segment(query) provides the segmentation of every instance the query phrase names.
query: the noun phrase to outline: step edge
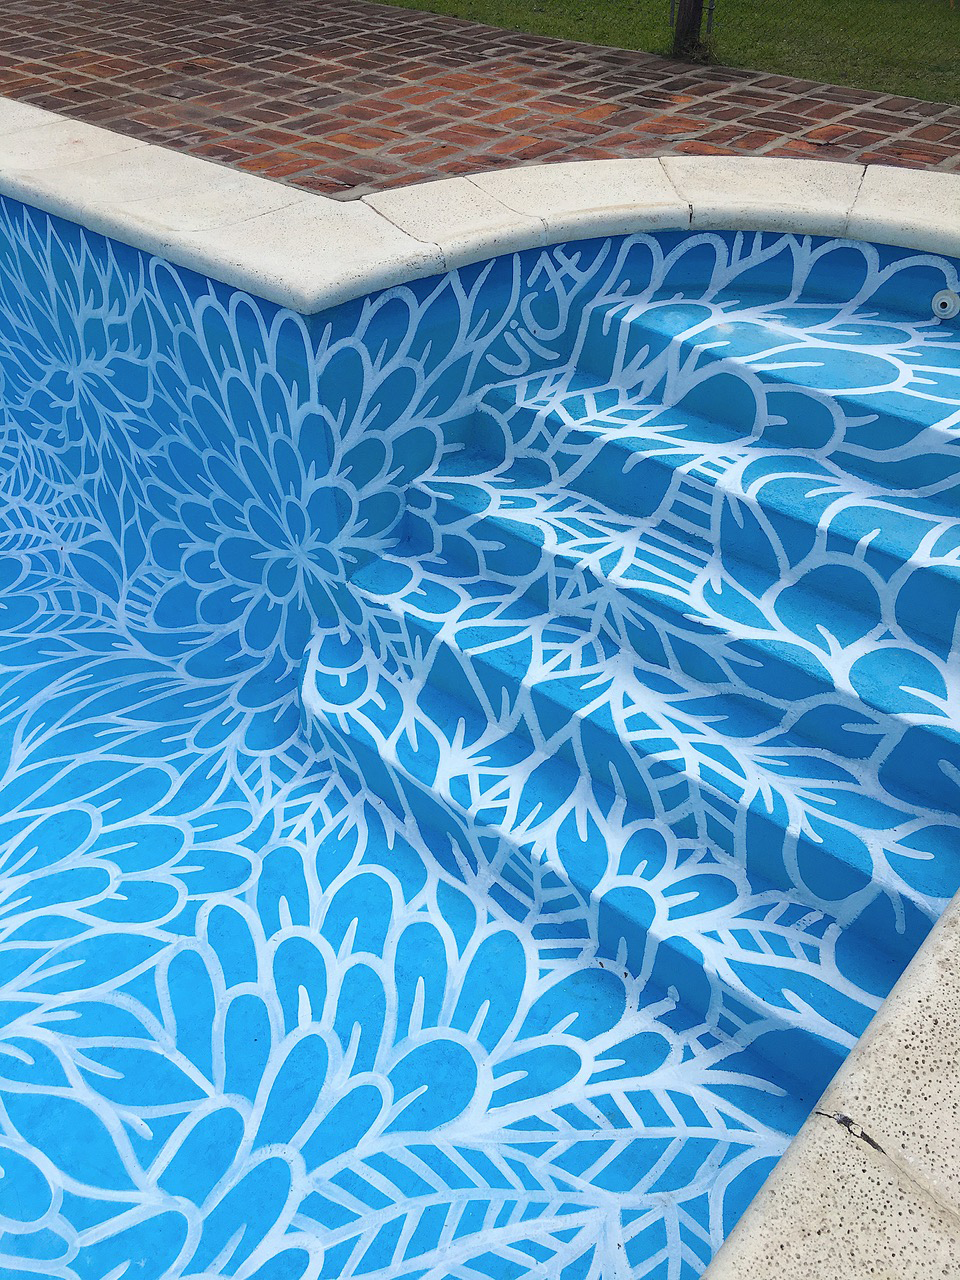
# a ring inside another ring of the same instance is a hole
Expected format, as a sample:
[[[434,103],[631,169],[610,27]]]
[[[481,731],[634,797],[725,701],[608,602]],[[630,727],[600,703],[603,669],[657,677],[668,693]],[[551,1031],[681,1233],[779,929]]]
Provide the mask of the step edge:
[[[498,530],[501,525],[515,525],[523,528],[526,522],[521,518],[528,508],[517,508],[516,513],[518,518],[514,519],[509,510],[484,513],[478,513],[477,523],[489,524]],[[591,572],[600,577],[620,591],[627,593],[636,592],[641,595],[647,594],[653,589],[643,584],[635,583],[618,575],[605,572],[599,572],[591,568]],[[536,546],[542,553],[556,560],[566,554],[561,549],[547,547],[534,541],[521,532],[517,532],[513,535],[529,542],[531,546]],[[424,492],[428,492],[428,486],[434,482],[443,483],[448,478],[441,476],[423,477],[410,486]],[[463,506],[457,498],[442,494],[438,498],[449,506],[463,510],[465,517],[475,514],[467,507]],[[579,494],[576,490],[559,487],[549,491],[560,496],[566,493],[575,498],[582,497],[589,502],[594,500]],[[861,612],[852,606],[846,605],[842,600],[836,602],[848,613],[858,616]],[[630,515],[617,512],[610,512],[611,519],[635,520]],[[886,708],[874,707],[878,712],[899,718],[901,714]],[[861,702],[865,700],[858,695],[852,693],[847,696]],[[653,533],[659,529],[659,524],[650,527],[646,532]],[[729,557],[740,564],[749,564],[736,556]],[[960,670],[957,674],[958,691],[960,689]],[[763,572],[751,564],[750,568],[757,572]],[[950,728],[949,724],[945,721],[942,727]],[[777,580],[771,577],[770,581],[772,585]],[[453,479],[461,480],[461,477],[450,477]],[[663,593],[668,600],[673,598]],[[469,482],[469,476],[462,477]],[[945,567],[949,569],[951,565],[947,563]],[[909,717],[912,713],[902,713]],[[513,529],[504,531],[513,533]],[[914,723],[911,718],[907,723]],[[574,553],[569,553],[572,559]],[[873,706],[872,702],[866,705]],[[420,514],[414,511],[414,515]],[[681,601],[675,601],[679,605]],[[931,724],[931,728],[937,727]]]
[[[451,796],[446,795],[414,774],[392,753],[388,756],[374,746],[364,743],[358,747],[363,752],[376,752],[383,763],[390,769],[398,772],[421,790],[428,794],[464,823],[477,827],[475,816]],[[705,972],[716,977],[726,996],[754,1011],[770,1016],[792,1012],[788,1007],[779,1008],[745,987],[744,994],[735,989],[716,969],[703,967]],[[589,905],[598,905],[604,899],[562,867],[549,858],[546,863],[550,871]],[[530,854],[517,839],[516,834],[495,824],[483,823],[482,828],[483,834],[490,836],[509,847],[514,855],[528,862],[532,861]],[[679,931],[672,933],[652,933],[658,947],[686,959],[679,947],[682,937]],[[843,931],[844,927],[836,918],[810,905],[809,910],[827,921],[827,931],[832,928]],[[737,955],[737,962],[750,963],[754,956],[762,958],[763,953],[743,951]],[[328,717],[323,710],[310,710],[306,718],[317,717],[331,722],[333,716]],[[782,1018],[784,1029],[797,1025],[787,1018]],[[874,946],[870,947],[882,961],[884,955]],[[781,892],[771,884],[769,892],[778,896]],[[850,1032],[838,1026],[841,1036],[850,1036]],[[765,984],[765,989],[776,990],[775,983]],[[669,988],[656,988],[669,996]],[[645,936],[651,936],[650,930],[644,930]],[[811,943],[816,943],[820,939],[812,938]],[[744,928],[749,927],[749,922],[744,922]],[[642,881],[638,881],[638,886],[642,887]],[[796,906],[807,906],[797,902]]]
[[[709,783],[705,783],[702,779],[689,775],[685,767],[674,774],[677,783],[685,781],[693,784],[697,787],[706,786],[712,794],[717,795],[723,804],[734,805],[738,803],[730,796]],[[870,882],[876,886],[893,893],[904,894],[904,886],[894,883],[889,883],[885,880],[874,876]],[[457,696],[442,686],[433,686],[433,692],[445,701],[449,701],[455,707]],[[397,608],[388,602],[388,607],[395,618],[403,625],[406,618],[410,616],[403,610]],[[525,742],[533,741],[519,724],[512,729],[505,731],[505,734],[517,734]],[[847,867],[852,866],[849,862],[837,853],[832,852],[828,855],[841,865]],[[749,874],[765,883],[770,883],[772,888],[776,891],[776,885],[769,881],[761,872],[754,870]],[[308,714],[303,689],[303,683],[301,682],[300,698],[302,714]],[[576,768],[576,763],[565,754],[560,757],[564,760],[564,768]],[[918,809],[918,813],[928,813],[935,819],[938,815],[938,811],[923,809]],[[303,670],[305,679],[310,659],[305,658]],[[606,787],[605,783],[594,781],[594,787]],[[812,910],[817,910],[829,915],[820,908],[810,904]],[[439,628],[434,634],[434,638],[439,639]],[[404,769],[403,765],[398,763],[397,767]],[[421,619],[416,619],[416,621],[428,621]],[[825,813],[819,816],[826,818]],[[308,646],[308,656],[310,651]]]
[[[822,696],[827,697],[832,691],[842,704],[854,711],[864,706],[877,715],[891,722],[891,726],[922,727],[938,738],[947,738],[957,730],[947,718],[924,717],[921,712],[901,712],[869,700],[853,691],[833,686],[824,689]],[[628,597],[634,593],[643,597],[655,594],[658,600],[670,602],[670,612],[678,617],[683,615],[683,602],[664,591],[659,591],[646,584],[632,582],[609,573],[600,573],[590,566],[588,571]],[[761,638],[744,635],[738,639],[736,624],[729,620],[734,628],[733,632],[726,628],[717,632],[729,640],[746,646],[748,652],[758,651],[763,642]],[[511,535],[524,541],[554,562],[560,561],[564,555],[562,551],[536,543],[523,532],[509,531]],[[495,528],[508,522],[523,526],[523,520],[512,522],[506,513],[479,514],[476,523],[487,523]],[[383,598],[374,588],[362,581],[362,571],[352,578],[359,590]],[[443,495],[441,500],[456,508],[464,510],[466,516],[474,514],[467,508],[461,507],[457,500]],[[798,734],[798,740],[820,749],[826,749],[814,739]],[[802,665],[785,658],[782,661],[792,669],[802,671]],[[576,618],[563,618],[563,624],[578,626],[581,620]],[[430,480],[424,479],[412,486],[422,489]],[[922,794],[918,793],[913,798],[919,803],[925,803]],[[424,557],[420,556],[418,566],[421,570]],[[776,641],[782,638],[771,634],[770,639]],[[375,570],[379,568],[378,563],[367,567]],[[404,556],[398,555],[396,559],[400,563]],[[960,688],[960,672],[956,678]],[[398,548],[388,554],[394,555]],[[858,612],[851,608],[850,613]]]

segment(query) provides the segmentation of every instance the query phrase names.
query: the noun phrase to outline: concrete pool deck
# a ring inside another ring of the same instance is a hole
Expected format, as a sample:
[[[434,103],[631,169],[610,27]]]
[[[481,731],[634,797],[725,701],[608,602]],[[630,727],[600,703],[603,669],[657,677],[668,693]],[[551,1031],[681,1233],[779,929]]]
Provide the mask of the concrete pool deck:
[[[354,199],[376,191],[434,179],[534,163],[694,154],[794,157],[948,170],[960,167],[960,107],[745,70],[688,65],[647,54],[555,40],[357,0],[212,0],[202,4],[179,1],[9,0],[0,19],[0,93],[147,141],[336,198]]]
[[[888,167],[718,158],[612,161],[603,169],[586,165],[516,170],[377,195],[348,208],[108,132],[0,100],[0,192],[304,311],[494,254],[571,237],[666,227],[761,228],[855,237],[952,254],[960,253],[960,174],[901,175]],[[714,1266],[710,1277],[799,1280],[815,1275],[821,1280],[868,1274],[920,1278],[948,1275],[960,1248],[960,1207],[955,1173],[959,1115],[951,1071],[959,1047],[956,1011],[960,972],[955,904],[916,959]],[[824,1242],[824,1219],[833,1234]]]

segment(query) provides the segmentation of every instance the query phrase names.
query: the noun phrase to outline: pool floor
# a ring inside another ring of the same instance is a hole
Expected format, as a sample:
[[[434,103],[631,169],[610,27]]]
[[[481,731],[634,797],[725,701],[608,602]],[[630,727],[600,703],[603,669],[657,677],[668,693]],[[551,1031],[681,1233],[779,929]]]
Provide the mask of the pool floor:
[[[696,1274],[711,1254],[711,1231],[740,1212],[802,1115],[734,1074],[738,1054],[641,977],[581,952],[588,942],[559,881],[539,872],[536,905],[503,911],[489,895],[495,869],[447,870],[438,838],[395,821],[377,800],[317,768],[282,709],[293,705],[294,679],[270,688],[275,705],[255,685],[159,657],[88,590],[48,574],[7,574],[3,599],[4,1036],[0,1088],[9,1136],[0,1147],[15,1231],[4,1238],[4,1252],[52,1275],[103,1277],[136,1258],[136,1275],[215,1274],[273,1276],[540,1274],[548,1264],[557,1275]]]

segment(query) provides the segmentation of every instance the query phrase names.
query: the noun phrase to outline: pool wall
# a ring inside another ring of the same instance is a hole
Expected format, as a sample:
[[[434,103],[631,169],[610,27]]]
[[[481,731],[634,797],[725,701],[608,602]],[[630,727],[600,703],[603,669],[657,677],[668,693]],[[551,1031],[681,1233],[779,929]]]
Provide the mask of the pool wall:
[[[117,609],[135,609],[140,577],[167,581],[152,607],[149,625],[162,631],[215,625],[240,636],[245,662],[298,664],[317,618],[329,623],[349,607],[343,584],[353,569],[384,552],[403,513],[407,486],[461,439],[476,402],[489,385],[567,359],[581,338],[585,309],[604,297],[713,297],[719,290],[765,288],[794,301],[849,295],[851,309],[868,301],[923,318],[927,299],[940,288],[957,288],[957,265],[935,255],[774,233],[666,232],[592,240],[511,254],[340,305],[321,315],[306,317],[6,198],[0,206],[3,394],[6,411],[20,426],[6,461],[22,478],[23,519],[34,501],[70,505],[77,535],[56,571],[82,576]],[[876,365],[874,396],[899,377],[895,361]]]

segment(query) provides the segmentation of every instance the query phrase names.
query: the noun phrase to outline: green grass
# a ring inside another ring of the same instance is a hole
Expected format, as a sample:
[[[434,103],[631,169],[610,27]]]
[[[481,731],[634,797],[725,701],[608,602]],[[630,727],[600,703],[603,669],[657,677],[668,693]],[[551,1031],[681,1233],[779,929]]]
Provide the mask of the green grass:
[[[950,0],[716,0],[716,23],[709,47],[713,62],[950,103],[960,102],[960,0],[951,9]],[[604,45],[663,53],[670,47],[669,0],[385,0],[403,7],[440,13],[519,30]]]

